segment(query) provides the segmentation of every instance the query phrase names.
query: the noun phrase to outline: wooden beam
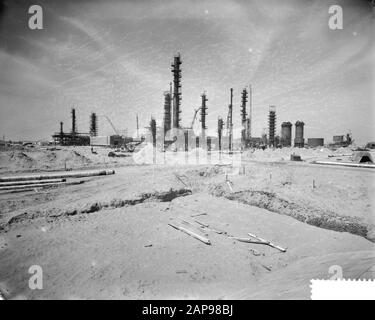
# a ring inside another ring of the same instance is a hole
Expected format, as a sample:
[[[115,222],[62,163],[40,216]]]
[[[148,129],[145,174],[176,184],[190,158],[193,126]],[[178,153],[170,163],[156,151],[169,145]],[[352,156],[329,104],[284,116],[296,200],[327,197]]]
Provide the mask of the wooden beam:
[[[194,232],[187,229],[186,228],[177,226],[170,223],[168,223],[170,226],[187,234],[208,245],[211,245],[211,241],[207,238],[203,237],[199,235]]]

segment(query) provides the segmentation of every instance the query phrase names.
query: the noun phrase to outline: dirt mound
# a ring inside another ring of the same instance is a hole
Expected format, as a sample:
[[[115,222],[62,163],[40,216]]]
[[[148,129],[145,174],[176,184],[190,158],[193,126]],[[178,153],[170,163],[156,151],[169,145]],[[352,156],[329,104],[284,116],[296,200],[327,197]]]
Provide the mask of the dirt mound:
[[[14,167],[26,169],[24,168],[31,168],[35,166],[36,161],[31,157],[25,153],[21,151],[13,151],[9,156],[9,161],[11,162]]]
[[[92,162],[90,159],[85,156],[74,150],[66,151],[62,150],[59,154],[59,160],[61,161],[65,161],[70,163],[74,166],[80,165],[89,164]]]
[[[213,177],[221,174],[224,175],[224,171],[222,167],[220,166],[214,165],[216,166],[211,166],[209,167],[186,171],[186,173],[189,177],[193,176],[206,177]]]
[[[10,172],[25,172],[45,170],[58,170],[84,167],[92,163],[92,160],[76,151],[63,149],[59,150],[37,149],[39,150],[31,150],[27,151],[21,150],[16,150],[0,152],[1,173]]]
[[[274,193],[270,192],[253,190],[247,190],[231,193],[228,188],[228,186],[223,183],[221,184],[213,184],[209,186],[209,193],[214,196],[223,197],[230,200],[238,201],[242,203],[266,209],[273,212],[290,216],[302,222],[322,228],[342,232],[347,232],[361,236],[375,243],[375,240],[373,226],[364,222],[359,218],[339,215],[331,211],[323,211],[320,209],[288,201],[279,197]]]

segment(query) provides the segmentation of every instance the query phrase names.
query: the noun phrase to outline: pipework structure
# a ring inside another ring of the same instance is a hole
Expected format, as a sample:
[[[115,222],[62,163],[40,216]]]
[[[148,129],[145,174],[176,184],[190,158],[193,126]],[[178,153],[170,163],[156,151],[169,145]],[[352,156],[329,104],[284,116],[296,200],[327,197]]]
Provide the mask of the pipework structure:
[[[218,146],[220,152],[222,148],[222,134],[224,123],[223,119],[220,117],[218,117],[217,131],[218,135]]]
[[[248,94],[246,88],[244,88],[241,95],[241,123],[244,130],[246,127],[247,117],[246,106],[248,99],[247,101],[247,96]]]
[[[71,132],[67,133],[66,134],[63,130],[63,122],[60,122],[60,128],[59,132],[54,133],[52,136],[55,142],[56,143],[62,145],[90,145],[90,136],[87,134],[80,133],[77,131],[76,120],[76,115],[75,108],[72,108],[71,111],[72,123],[72,127]]]
[[[90,136],[96,136],[98,135],[97,118],[96,113],[92,113],[90,117],[90,130],[89,132]]]
[[[72,128],[71,132],[73,136],[75,135],[77,131],[76,124],[76,119],[75,108],[73,108],[71,109],[72,123]]]
[[[151,116],[150,127],[152,141],[153,151],[153,163],[156,163],[156,133],[157,129],[156,120],[152,117]]]
[[[276,107],[274,106],[270,106],[269,109],[269,118],[268,116],[269,132],[268,143],[270,147],[275,147],[275,137],[276,119]]]
[[[246,109],[247,97],[247,92],[246,88],[244,88],[241,95],[241,111],[240,109],[241,115],[241,148],[243,149],[245,148],[247,143],[248,129],[248,121]]]
[[[201,128],[202,132],[201,131],[202,139],[206,138],[205,137],[205,132],[207,128],[206,124],[207,106],[206,104],[208,100],[206,96],[206,95],[205,91],[201,96],[201,121],[200,119],[201,124]]]
[[[62,142],[64,138],[63,126],[63,122],[60,122],[60,132],[59,134],[60,142]]]
[[[253,86],[249,85],[249,115],[247,121],[247,139],[249,139],[250,140],[252,136],[252,106],[252,87]]]
[[[164,94],[164,116],[163,120],[164,136],[171,130],[171,98],[172,100],[170,91],[166,91]]]
[[[171,65],[172,69],[173,79],[173,120],[172,122],[173,128],[180,128],[180,124],[181,102],[181,67],[180,67],[182,63],[181,60],[179,52],[177,55],[175,55],[173,64]]]
[[[230,103],[228,107],[227,126],[227,130],[229,137],[229,152],[232,152],[233,144],[233,88],[231,88],[230,91]]]

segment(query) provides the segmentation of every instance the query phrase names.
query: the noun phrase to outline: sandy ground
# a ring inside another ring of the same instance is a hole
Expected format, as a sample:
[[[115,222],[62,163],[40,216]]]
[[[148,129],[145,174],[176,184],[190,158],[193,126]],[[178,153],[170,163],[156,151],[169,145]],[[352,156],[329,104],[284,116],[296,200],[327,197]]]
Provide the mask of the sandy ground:
[[[62,170],[61,161],[43,161],[49,152],[63,151],[56,159],[74,154],[71,164],[72,169],[91,167],[115,167],[116,175],[86,178],[84,184],[23,193],[0,194],[0,290],[6,298],[21,299],[89,299],[93,298],[146,299],[171,299],[175,298],[212,299],[238,298],[243,299],[310,299],[310,279],[329,279],[329,266],[338,265],[342,267],[344,277],[354,279],[375,278],[374,189],[374,169],[335,168],[288,161],[287,150],[271,152],[250,155],[244,158],[243,167],[227,165],[187,165],[173,166],[133,165],[131,158],[106,158],[105,166],[102,161],[108,150],[98,150],[98,155],[92,155],[89,147],[55,151],[34,150],[34,164],[27,168],[1,162],[2,176],[20,172]],[[228,236],[246,237],[248,232],[256,234],[286,248],[288,252],[284,253],[268,246],[238,242]],[[28,268],[37,264],[43,268],[43,290],[30,290]],[[210,239],[212,245],[207,245],[178,230],[173,229],[168,223],[182,226]],[[305,157],[326,159],[330,150],[303,151]],[[210,226],[203,229],[195,220]],[[10,156],[8,152],[1,155],[1,160]],[[88,159],[80,165],[81,157]],[[217,230],[226,231],[218,235]]]

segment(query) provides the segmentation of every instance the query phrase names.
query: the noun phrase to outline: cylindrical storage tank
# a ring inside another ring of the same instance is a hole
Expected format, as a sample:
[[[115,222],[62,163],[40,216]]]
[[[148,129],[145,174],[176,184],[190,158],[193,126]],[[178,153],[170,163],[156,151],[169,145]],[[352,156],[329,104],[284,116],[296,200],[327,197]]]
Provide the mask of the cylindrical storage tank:
[[[295,124],[295,133],[294,146],[297,147],[304,147],[304,122],[300,121],[297,121]]]
[[[292,123],[288,122],[283,122],[281,126],[281,140],[282,146],[286,147],[291,146],[292,138]]]
[[[324,138],[308,138],[308,142],[307,142],[309,147],[313,147],[324,146]]]

